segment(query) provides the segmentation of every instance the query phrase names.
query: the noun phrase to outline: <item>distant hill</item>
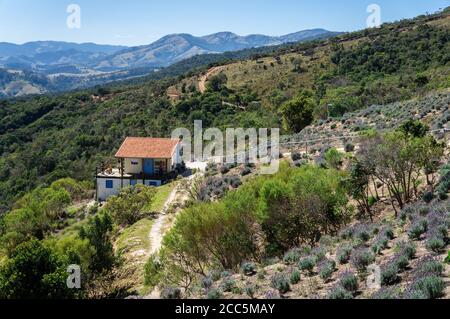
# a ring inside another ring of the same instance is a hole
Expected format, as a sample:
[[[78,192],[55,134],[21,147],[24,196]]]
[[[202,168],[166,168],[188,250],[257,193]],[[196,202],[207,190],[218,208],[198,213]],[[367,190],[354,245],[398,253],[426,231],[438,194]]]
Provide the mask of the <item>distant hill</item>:
[[[176,63],[199,55],[214,54],[279,45],[291,42],[301,42],[311,40],[327,38],[339,34],[321,29],[313,29],[278,37],[259,35],[240,36],[229,32],[216,33],[202,37],[197,37],[187,34],[175,34],[166,36],[149,45],[128,48],[123,46],[99,45],[92,43],[85,43],[81,44],[52,41],[43,41],[26,43],[22,45],[7,43],[0,43],[0,65],[2,81],[0,83],[0,96],[19,96],[63,91],[102,84],[116,80],[121,80],[148,74],[153,70],[172,65]]]
[[[312,30],[306,30],[278,37],[263,35],[256,35],[240,36],[230,32],[222,32],[200,37],[196,37],[189,34],[174,34],[166,36],[155,42],[149,45],[145,46],[130,48],[112,55],[103,60],[97,67],[98,69],[111,68],[140,67],[145,66],[164,67],[196,55],[211,53],[221,53],[229,51],[236,51],[244,49],[278,45],[291,42],[298,42],[325,38],[340,34],[336,32],[332,32],[322,29],[314,29]]]
[[[126,48],[125,46],[103,45],[92,43],[80,43],[82,44],[57,41],[36,41],[19,45],[19,44],[0,42],[0,57],[9,57],[26,56],[31,57],[40,54],[47,53],[51,53],[72,50],[83,52],[93,53],[112,54],[118,51]]]

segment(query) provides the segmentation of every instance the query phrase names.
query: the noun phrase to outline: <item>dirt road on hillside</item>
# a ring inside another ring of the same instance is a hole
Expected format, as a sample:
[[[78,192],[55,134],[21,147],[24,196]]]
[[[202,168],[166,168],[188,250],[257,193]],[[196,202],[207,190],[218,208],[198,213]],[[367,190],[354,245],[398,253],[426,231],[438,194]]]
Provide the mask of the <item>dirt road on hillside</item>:
[[[219,67],[214,67],[208,70],[206,74],[201,77],[199,81],[199,91],[203,94],[206,90],[206,83],[210,77],[219,73],[226,69],[226,66],[217,66]]]

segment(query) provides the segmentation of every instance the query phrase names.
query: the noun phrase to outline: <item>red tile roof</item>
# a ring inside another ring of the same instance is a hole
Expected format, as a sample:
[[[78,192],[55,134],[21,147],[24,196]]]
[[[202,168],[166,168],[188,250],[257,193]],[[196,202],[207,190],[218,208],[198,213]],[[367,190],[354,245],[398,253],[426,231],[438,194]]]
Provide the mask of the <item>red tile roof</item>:
[[[179,140],[163,138],[143,138],[127,137],[118,151],[115,156],[117,158],[126,158],[147,159],[156,158],[167,159],[172,158],[175,150],[176,145],[180,142]]]

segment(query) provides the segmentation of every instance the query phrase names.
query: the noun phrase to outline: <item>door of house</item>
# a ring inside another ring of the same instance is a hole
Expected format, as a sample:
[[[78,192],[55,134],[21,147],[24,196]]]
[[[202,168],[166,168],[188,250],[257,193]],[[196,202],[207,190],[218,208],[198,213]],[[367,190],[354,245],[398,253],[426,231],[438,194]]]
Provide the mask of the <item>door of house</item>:
[[[154,173],[154,160],[152,159],[145,159],[144,162],[144,173],[148,175],[153,175]]]
[[[155,163],[155,173],[158,174],[166,174],[167,172],[167,161],[165,160],[156,160]]]

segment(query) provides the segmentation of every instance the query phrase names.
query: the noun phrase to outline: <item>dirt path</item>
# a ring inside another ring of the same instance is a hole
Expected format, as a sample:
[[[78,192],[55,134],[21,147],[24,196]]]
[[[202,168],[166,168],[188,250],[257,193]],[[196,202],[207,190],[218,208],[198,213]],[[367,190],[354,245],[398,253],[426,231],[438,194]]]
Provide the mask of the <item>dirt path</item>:
[[[178,184],[172,191],[166,201],[163,210],[155,221],[153,225],[149,234],[150,243],[149,254],[150,255],[157,253],[160,249],[162,245],[162,241],[164,233],[164,228],[168,216],[168,212],[172,205],[179,197],[180,188]]]
[[[203,94],[206,90],[206,83],[210,77],[218,73],[219,73],[225,69],[226,69],[226,66],[217,66],[219,67],[214,67],[208,70],[206,74],[201,77],[199,81],[199,91]]]
[[[183,203],[188,200],[188,198],[185,193],[182,189],[179,183],[172,191],[166,201],[163,209],[161,213],[155,221],[150,231],[149,236],[150,243],[149,248],[148,255],[150,256],[158,253],[162,246],[162,241],[165,234],[170,228],[171,224],[169,220],[169,210],[171,209],[172,205],[178,202]],[[145,299],[160,299],[160,290],[156,287],[149,295],[145,296]],[[194,179],[196,175],[192,175],[187,179],[190,180]],[[175,213],[177,213],[182,209],[177,209]]]

